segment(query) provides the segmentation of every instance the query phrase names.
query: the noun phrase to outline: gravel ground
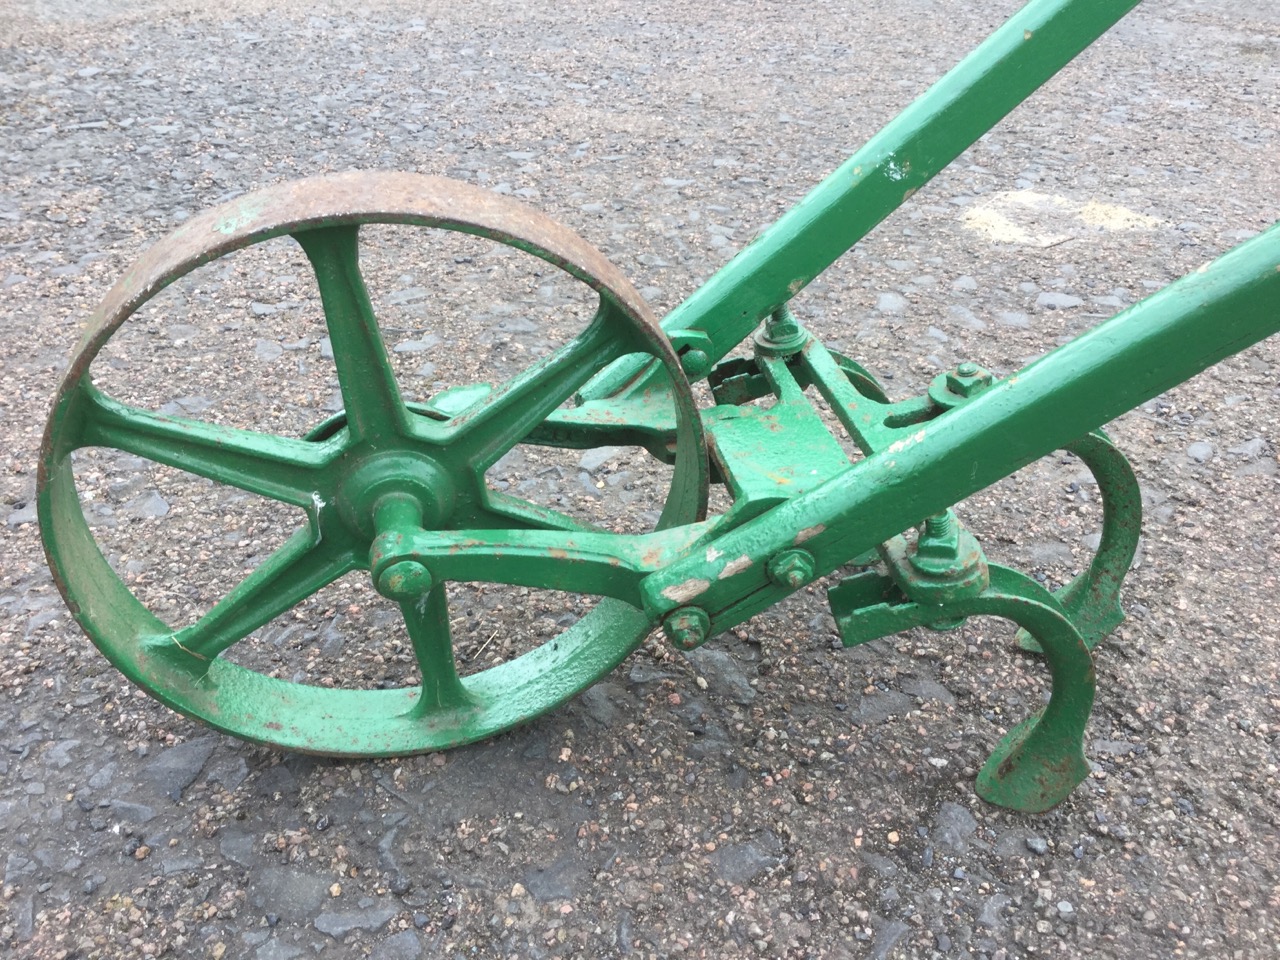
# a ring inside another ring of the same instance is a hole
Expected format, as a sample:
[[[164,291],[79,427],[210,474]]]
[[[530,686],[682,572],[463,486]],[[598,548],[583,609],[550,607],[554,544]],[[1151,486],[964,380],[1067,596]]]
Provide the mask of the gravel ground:
[[[71,622],[44,566],[34,515],[35,455],[49,400],[83,318],[137,254],[192,213],[258,185],[345,168],[407,169],[453,176],[527,199],[603,249],[661,313],[672,307],[1014,9],[1010,1],[874,0],[836,18],[823,5],[751,2],[542,4],[365,2],[358,13],[294,4],[28,1],[0,21],[0,414],[3,418],[0,754],[0,945],[18,957],[675,957],[1275,957],[1280,927],[1280,659],[1276,658],[1280,340],[1251,349],[1112,425],[1140,475],[1147,510],[1143,548],[1124,595],[1130,618],[1098,652],[1099,695],[1087,742],[1093,773],[1058,810],[1034,817],[991,808],[973,795],[973,777],[1001,732],[1042,695],[1042,669],[1013,652],[1009,629],[990,621],[841,650],[820,583],[685,658],[657,638],[567,708],[487,744],[420,758],[355,764],[277,753],[214,734],[152,702],[112,671]],[[1004,374],[1280,218],[1280,14],[1263,0],[1170,0],[1137,10],[797,299],[796,312],[825,340],[873,368],[898,398],[917,394],[937,372],[973,358]],[[237,255],[165,293],[94,367],[101,381],[138,403],[281,432],[303,431],[334,410],[334,384],[318,309],[297,253],[284,246]],[[505,378],[575,330],[575,292],[507,253],[446,238],[424,245],[387,230],[369,257],[371,283],[406,391],[423,399],[452,384]],[[104,550],[150,605],[175,623],[196,615],[289,531],[281,510],[129,457],[94,451],[77,467]],[[341,686],[412,683],[412,664],[387,608],[350,577],[236,650],[248,663]],[[1056,587],[1085,564],[1097,534],[1097,491],[1077,461],[1052,457],[973,500],[963,515],[995,555]],[[630,527],[656,515],[665,477],[624,451],[513,454],[490,473],[493,484]],[[585,609],[579,597],[458,588],[461,644],[472,669],[555,633]]]

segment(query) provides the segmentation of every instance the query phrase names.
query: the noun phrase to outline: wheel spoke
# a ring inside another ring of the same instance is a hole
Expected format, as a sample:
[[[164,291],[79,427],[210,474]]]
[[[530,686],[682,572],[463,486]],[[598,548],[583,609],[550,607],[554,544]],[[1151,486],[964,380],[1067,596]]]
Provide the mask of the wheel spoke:
[[[102,446],[116,449],[278,501],[302,507],[312,506],[322,479],[323,469],[334,453],[325,445],[145,411],[113,400],[86,384],[80,388],[84,401],[80,408],[83,418],[79,446]]]
[[[175,633],[172,641],[187,654],[210,661],[254,631],[359,565],[351,552],[327,548],[310,528],[298,531],[200,619],[194,624]]]
[[[483,513],[477,518],[479,526],[485,526],[497,529],[513,529],[607,533],[606,529],[593,524],[577,520],[554,509],[497,491],[487,490],[485,496],[487,502]]]
[[[482,473],[505,453],[526,437],[600,369],[618,357],[634,352],[621,328],[612,323],[611,308],[602,303],[591,324],[578,337],[535,364],[517,378],[499,386],[452,421],[447,440],[451,453],[470,463],[477,473]]]
[[[359,266],[358,226],[341,226],[299,232],[293,235],[306,253],[316,274],[349,428],[355,440],[368,440],[406,433],[408,418]]]
[[[436,585],[420,599],[402,603],[401,608],[422,677],[421,693],[412,710],[415,715],[424,716],[474,706],[474,699],[467,691],[458,675],[453,651],[445,586],[441,583]]]

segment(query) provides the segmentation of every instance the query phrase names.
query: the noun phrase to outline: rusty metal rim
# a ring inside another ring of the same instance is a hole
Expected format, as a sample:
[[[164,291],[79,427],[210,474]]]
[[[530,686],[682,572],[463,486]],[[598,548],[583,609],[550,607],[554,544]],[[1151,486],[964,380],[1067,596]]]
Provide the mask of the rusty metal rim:
[[[611,669],[643,640],[651,624],[636,608],[607,599],[565,634],[512,662],[477,675],[482,703],[468,716],[438,717],[426,725],[395,712],[378,722],[367,714],[369,706],[392,708],[397,702],[391,691],[324,691],[333,697],[323,708],[334,721],[332,735],[318,742],[290,722],[293,705],[323,689],[279,681],[221,660],[202,678],[172,667],[147,654],[147,638],[168,629],[140,604],[103,558],[78,502],[68,451],[58,444],[63,421],[94,357],[114,332],[142,305],[181,276],[230,252],[276,237],[316,227],[372,223],[435,227],[482,236],[525,251],[556,266],[595,289],[624,314],[643,344],[668,370],[677,423],[677,458],[663,523],[669,527],[705,516],[708,483],[703,433],[690,388],[674,352],[644,299],[604,256],[571,231],[521,203],[460,182],[406,173],[357,172],[297,181],[252,193],[195,217],[142,255],[108,294],[91,317],[57,393],[43,439],[38,474],[38,497],[43,543],[55,581],[76,618],[102,652],[133,681],[170,706],[238,736],[295,749],[344,755],[388,755],[435,749],[489,736],[564,702]],[[509,669],[522,661],[545,675],[517,690]],[[250,701],[272,717],[255,716],[246,723]],[[99,621],[119,617],[116,637]]]

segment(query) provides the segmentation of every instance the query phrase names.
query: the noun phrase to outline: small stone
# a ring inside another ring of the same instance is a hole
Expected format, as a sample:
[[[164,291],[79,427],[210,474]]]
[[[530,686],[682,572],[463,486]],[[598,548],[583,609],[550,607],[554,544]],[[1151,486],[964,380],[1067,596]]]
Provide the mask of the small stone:
[[[329,893],[331,897],[338,898],[342,893],[342,888],[340,884],[335,882],[329,888]]]
[[[719,846],[709,857],[714,874],[726,883],[732,885],[745,886],[760,875],[781,865],[783,861],[780,844],[774,836],[766,831],[759,839],[743,843],[732,843]]]
[[[1211,443],[1203,441],[1198,441],[1188,446],[1186,450],[1186,455],[1194,462],[1199,463],[1203,463],[1211,459],[1214,453],[1214,447]]]
[[[1069,294],[1053,291],[1046,291],[1039,294],[1036,301],[1038,308],[1049,310],[1058,310],[1074,308],[1080,306],[1084,303],[1082,298]]]
[[[149,805],[137,804],[117,799],[110,802],[111,813],[115,818],[120,819],[136,824],[142,824],[146,823],[155,817],[155,811]]]
[[[180,800],[183,792],[198,776],[214,751],[217,742],[215,738],[206,736],[170,747],[147,765],[142,775],[176,803]]]
[[[579,460],[579,467],[586,472],[594,474],[609,461],[616,458],[625,452],[626,448],[614,446],[606,446],[588,450],[583,453]]]
[[[1047,841],[1039,837],[1028,837],[1025,842],[1027,849],[1033,853],[1042,856],[1048,853],[1048,846]]]
[[[405,288],[391,293],[386,299],[389,304],[399,305],[416,302],[426,299],[430,296],[430,292],[426,287],[416,286]]]
[[[280,343],[273,341],[263,340],[259,339],[255,345],[255,356],[259,361],[266,362],[270,362],[275,360],[282,356],[284,349]]]
[[[711,694],[724,697],[737,704],[745,706],[756,700],[757,692],[750,684],[748,677],[733,656],[722,650],[705,647],[688,652],[687,657],[691,661],[699,675],[706,679]]]
[[[1247,460],[1255,460],[1263,454],[1266,448],[1266,440],[1261,437],[1255,437],[1241,444],[1229,448],[1227,452],[1233,455],[1239,456]]]
[[[997,893],[992,895],[984,904],[977,921],[979,925],[989,928],[994,929],[1002,925],[1003,921],[1001,914],[1010,901],[1006,895]]]
[[[935,824],[934,837],[938,843],[961,852],[967,847],[969,839],[976,832],[977,822],[968,809],[955,803],[947,802],[941,805]]]
[[[404,930],[389,937],[375,946],[370,956],[370,960],[414,960],[422,955],[423,947],[418,935],[412,930]]]
[[[129,501],[123,505],[122,510],[127,516],[137,519],[156,519],[166,516],[170,509],[169,503],[158,492],[153,490]]]
[[[416,339],[406,340],[399,343],[393,348],[393,352],[398,354],[409,353],[417,353],[426,351],[440,342],[440,338],[433,336],[428,336],[420,339]]]
[[[891,314],[901,314],[908,308],[909,302],[905,297],[895,292],[887,292],[880,295],[877,300],[876,310],[882,313]]]
[[[35,502],[30,502],[18,506],[9,515],[6,522],[10,526],[18,526],[30,523],[36,522],[37,518],[37,507]]]
[[[337,939],[344,937],[353,930],[359,929],[374,931],[385,925],[398,911],[392,907],[370,908],[358,910],[344,911],[325,911],[315,918],[314,925],[316,929]]]

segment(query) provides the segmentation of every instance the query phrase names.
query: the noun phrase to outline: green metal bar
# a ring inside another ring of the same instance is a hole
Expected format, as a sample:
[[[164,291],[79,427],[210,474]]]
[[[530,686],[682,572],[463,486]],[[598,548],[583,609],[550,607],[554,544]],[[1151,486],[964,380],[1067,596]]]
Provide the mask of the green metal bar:
[[[516,529],[549,530],[606,534],[612,532],[605,528],[573,518],[556,510],[486,487],[484,491],[484,509],[476,519],[489,522],[490,528],[510,530]]]
[[[765,561],[782,550],[802,546],[815,555],[817,575],[826,574],[853,557],[1083,435],[1214,364],[1280,330],[1280,224],[1051,353],[849,469],[812,492],[781,505],[716,541],[715,562],[694,555],[648,578],[642,587],[646,609],[655,622],[677,606],[694,603],[711,614],[716,629],[724,629],[771,605],[789,592],[768,581]],[[725,572],[739,557],[751,558],[751,564]]]
[[[400,606],[420,670],[422,682],[420,694],[411,712],[415,716],[424,718],[474,707],[477,701],[466,689],[458,676],[452,643],[445,586],[439,583],[419,600],[404,602]]]
[[[870,400],[857,392],[824,344],[813,338],[806,346],[799,360],[808,377],[831,407],[837,417],[864,454],[889,445],[902,428],[893,428],[885,425],[886,414],[893,409],[893,405]]]
[[[156,639],[157,646],[171,644],[187,655],[206,661],[211,660],[258,629],[359,565],[356,554],[321,542],[311,528],[298,531],[274,553],[252,570],[246,578],[194,624],[167,637]]]
[[[669,332],[695,328],[710,336],[709,360],[714,363],[726,355],[777,307],[787,302],[894,210],[1126,14],[1140,0],[1031,0],[744,250],[662,320],[662,327]],[[602,372],[582,394],[592,400],[615,392],[642,372],[642,363],[630,358]]]
[[[324,468],[340,451],[336,445],[275,436],[141,410],[109,398],[87,384],[80,385],[74,413],[80,418],[78,446],[101,446],[125,451],[205,478],[298,507],[310,508],[325,485]]]
[[[376,539],[370,551],[370,566],[375,576],[396,563],[415,561],[427,567],[436,581],[491,582],[609,597],[640,606],[639,586],[644,577],[681,557],[711,526],[705,522],[642,535],[624,535],[607,532],[536,530],[414,530],[407,527],[389,528]]]
[[[603,302],[591,324],[569,343],[537,362],[515,379],[499,385],[487,396],[459,414],[449,425],[443,439],[449,460],[470,462],[480,474],[529,434],[591,377],[593,372],[632,350],[624,327],[615,321],[610,308]]]
[[[359,267],[358,226],[340,226],[302,231],[293,235],[312,264],[319,287],[349,428],[355,441],[368,441],[407,433],[409,416],[401,397]]]

